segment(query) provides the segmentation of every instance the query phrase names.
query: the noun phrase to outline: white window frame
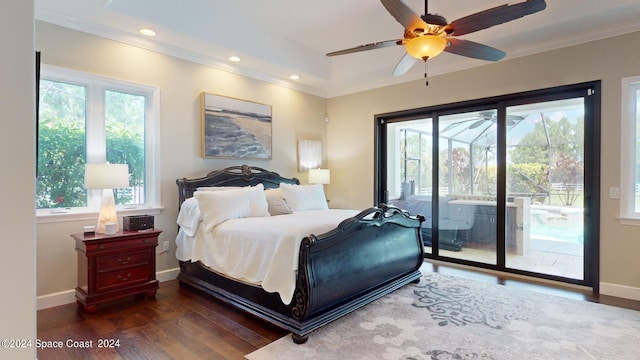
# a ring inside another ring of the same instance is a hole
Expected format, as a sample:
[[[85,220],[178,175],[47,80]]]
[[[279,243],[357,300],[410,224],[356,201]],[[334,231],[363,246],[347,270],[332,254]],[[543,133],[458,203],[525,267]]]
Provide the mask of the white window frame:
[[[161,205],[159,156],[160,146],[160,91],[158,87],[139,84],[60,67],[43,64],[41,68],[41,79],[63,82],[87,87],[87,101],[86,115],[88,120],[86,130],[87,134],[92,133],[91,137],[105,138],[100,134],[104,133],[104,90],[110,90],[146,96],[145,120],[145,203],[133,205],[117,205],[118,216],[147,214],[152,215],[158,215],[162,209]],[[36,209],[37,223],[83,220],[97,220],[99,210],[101,191],[96,189],[94,194],[90,193],[87,207],[40,209]],[[87,143],[87,162],[105,162],[105,155],[102,150],[95,150],[106,145],[99,142]]]
[[[640,111],[637,107],[636,93],[640,90],[640,76],[622,78],[621,115],[621,143],[620,166],[621,170],[620,177],[620,215],[619,219],[622,224],[635,225],[640,225],[640,212],[635,212],[635,192],[636,182],[640,182],[640,179],[635,179],[636,159],[636,114]]]

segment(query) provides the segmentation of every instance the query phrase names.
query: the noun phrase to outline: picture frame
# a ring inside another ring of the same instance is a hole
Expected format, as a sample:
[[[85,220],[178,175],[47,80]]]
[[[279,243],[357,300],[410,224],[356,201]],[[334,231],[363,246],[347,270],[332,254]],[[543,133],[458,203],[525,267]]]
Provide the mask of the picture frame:
[[[201,119],[202,127],[201,132],[202,154],[203,158],[222,158],[270,160],[272,156],[272,111],[270,105],[202,92],[201,97]]]

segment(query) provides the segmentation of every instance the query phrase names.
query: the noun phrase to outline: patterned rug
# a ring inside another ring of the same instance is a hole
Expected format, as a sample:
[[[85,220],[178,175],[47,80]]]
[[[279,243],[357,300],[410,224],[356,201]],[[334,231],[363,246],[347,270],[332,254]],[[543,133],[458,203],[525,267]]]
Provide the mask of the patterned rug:
[[[325,359],[329,360],[372,359],[396,360],[453,359],[498,359],[640,359],[640,312],[480,282],[423,271],[423,277],[419,284],[410,284],[312,333],[304,345],[295,345],[288,335],[246,356],[249,360],[276,360]]]

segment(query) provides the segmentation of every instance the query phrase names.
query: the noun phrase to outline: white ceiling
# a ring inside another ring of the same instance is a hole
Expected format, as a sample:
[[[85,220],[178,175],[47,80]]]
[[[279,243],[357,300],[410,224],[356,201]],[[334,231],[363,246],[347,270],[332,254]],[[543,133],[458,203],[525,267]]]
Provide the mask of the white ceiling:
[[[325,53],[368,43],[401,38],[404,30],[377,0],[165,0],[35,0],[35,15],[37,19],[142,47],[325,97],[331,97],[423,78],[424,66],[419,63],[402,77],[392,77],[391,72],[404,53],[404,48],[398,46],[327,58]],[[640,30],[640,0],[547,0],[547,8],[541,12],[507,23],[461,37],[506,51],[508,59]],[[464,16],[492,7],[522,0],[430,0],[429,12],[445,16],[449,22]],[[487,62],[444,53],[429,61],[429,76],[436,75],[482,65]],[[424,13],[424,0],[403,0],[419,15]],[[138,34],[141,27],[151,27],[158,33],[153,39]],[[231,63],[226,59],[233,54],[243,59],[238,63]],[[287,78],[295,72],[301,79],[293,82]]]

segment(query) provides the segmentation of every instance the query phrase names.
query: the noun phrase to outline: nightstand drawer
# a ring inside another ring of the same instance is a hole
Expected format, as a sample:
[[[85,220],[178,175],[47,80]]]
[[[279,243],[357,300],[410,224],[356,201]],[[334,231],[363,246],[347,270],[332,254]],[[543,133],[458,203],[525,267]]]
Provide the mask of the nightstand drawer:
[[[106,256],[97,258],[96,263],[97,271],[100,273],[108,271],[123,269],[148,264],[150,261],[150,253],[146,250],[129,253],[110,256]]]
[[[157,237],[150,236],[148,237],[133,239],[119,239],[114,241],[91,242],[86,242],[86,249],[87,253],[91,253],[101,251],[109,251],[123,249],[130,249],[140,247],[157,246]]]
[[[151,274],[149,266],[141,266],[124,270],[101,274],[97,276],[96,290],[99,292],[104,291],[108,291],[112,289],[117,289],[145,282],[149,280]]]

